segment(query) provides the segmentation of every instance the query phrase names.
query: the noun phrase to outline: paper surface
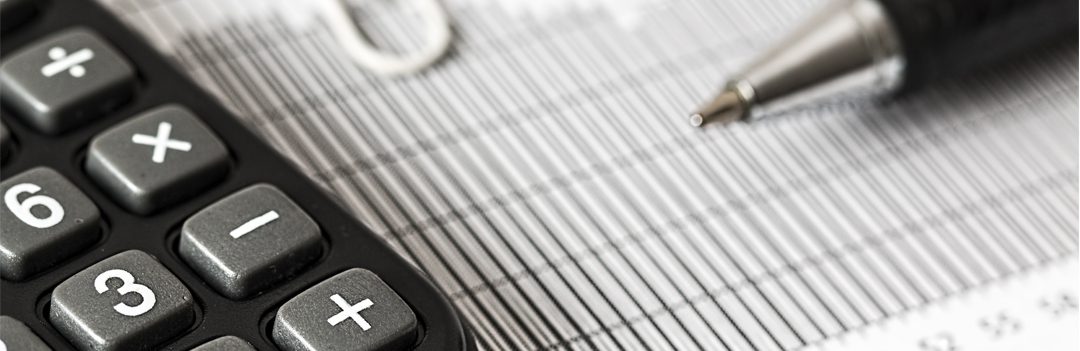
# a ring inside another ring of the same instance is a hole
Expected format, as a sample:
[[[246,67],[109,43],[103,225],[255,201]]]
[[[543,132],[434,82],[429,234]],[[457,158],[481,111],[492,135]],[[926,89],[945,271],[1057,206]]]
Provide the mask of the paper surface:
[[[818,4],[799,0],[718,0],[634,1],[633,21],[604,5],[521,13],[491,1],[447,0],[457,31],[452,53],[437,66],[414,77],[376,78],[351,65],[319,21],[303,25],[303,10],[290,11],[288,2],[199,0],[108,0],[104,1],[240,115],[249,126],[295,162],[446,291],[473,328],[481,349],[614,349],[745,350],[856,349],[901,350],[1076,349],[1078,140],[1077,44],[1038,51],[1028,58],[963,81],[951,82],[889,105],[835,105],[778,117],[760,124],[694,129],[684,120],[687,113],[712,94],[727,75]],[[382,46],[407,49],[421,40],[412,16],[392,9],[357,13],[369,38]]]

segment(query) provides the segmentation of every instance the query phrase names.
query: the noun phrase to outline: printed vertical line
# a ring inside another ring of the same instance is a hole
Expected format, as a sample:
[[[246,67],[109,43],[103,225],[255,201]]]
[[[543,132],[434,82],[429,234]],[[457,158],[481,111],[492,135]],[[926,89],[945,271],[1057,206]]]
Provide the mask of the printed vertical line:
[[[709,290],[696,275],[693,269],[690,269],[689,264],[684,261],[679,255],[675,254],[675,250],[667,240],[660,239],[660,242],[668,252],[670,252],[684,271],[689,272],[690,277],[702,292]],[[562,52],[568,53],[570,58],[579,63],[585,62],[580,55],[581,51],[565,51],[560,48],[553,48],[549,46],[547,51],[554,53],[555,59],[561,61],[558,63],[564,66],[573,66],[574,64],[566,61],[568,56],[559,54]],[[716,339],[722,343],[723,343],[725,348],[729,348],[723,340],[723,337],[719,335],[715,329],[711,330],[711,331]],[[583,78],[577,74],[571,73],[571,79],[576,79],[580,82]],[[705,318],[696,307],[692,307],[692,311],[693,309],[704,322]],[[590,125],[589,129],[595,133],[595,125],[587,120],[584,122]],[[636,206],[632,206],[638,214],[636,215],[642,215],[639,209],[636,209]],[[548,77],[552,76],[550,72],[545,72],[549,74],[541,74],[541,76]],[[716,305],[722,312],[724,308],[717,303]],[[542,67],[539,65],[534,65],[531,67]],[[578,52],[577,56],[570,53]],[[623,134],[621,130],[616,132]],[[693,250],[696,254],[699,251]],[[630,116],[635,115],[631,113]]]
[[[658,331],[662,330],[658,324],[657,326],[655,320],[650,318],[650,321],[653,325]],[[675,347],[671,344],[672,340],[670,339],[665,335],[664,337],[665,339],[669,344],[670,345],[672,345],[671,347]],[[641,309],[642,311],[644,314],[644,310],[642,309],[641,308],[640,303],[641,302],[635,302],[635,304],[637,304],[639,309]],[[625,260],[625,257],[621,252],[617,253],[617,254]],[[490,94],[490,93],[486,94],[485,95],[487,99],[491,99]],[[552,209],[556,211],[561,212],[558,208],[559,207],[556,207]],[[471,76],[467,79],[474,80],[477,78]],[[607,267],[607,264],[605,263],[601,263],[606,267]],[[564,218],[566,218],[565,215],[559,214]],[[637,299],[635,298],[634,298],[635,300]]]
[[[615,59],[610,59],[609,62],[614,63],[619,63],[619,60]],[[779,342],[780,341],[773,339],[773,340],[773,341],[778,342],[777,344],[779,348]],[[622,100],[622,103],[625,104],[626,102],[626,100]],[[618,123],[617,125],[613,125],[613,127],[619,127]],[[737,297],[741,300],[743,298],[741,297]],[[599,42],[604,42],[602,41],[596,41]]]
[[[633,266],[630,260],[626,257],[624,253],[616,249],[616,254],[625,262],[637,278],[644,283],[647,281],[642,274],[640,270]],[[692,337],[692,333],[681,323],[683,322],[676,320],[682,328],[685,334]],[[662,301],[662,299],[656,291],[650,287],[648,288],[657,299]],[[596,228],[605,238],[609,238],[605,230],[597,226]],[[580,206],[578,201],[574,200],[575,204],[584,211],[586,209]],[[482,87],[481,86],[480,90],[488,90]],[[488,92],[487,96],[491,96]],[[572,197],[572,194],[567,194]],[[657,327],[659,330],[660,328],[658,325]],[[555,210],[558,211],[557,207]]]
[[[396,195],[391,193],[377,175],[371,178],[376,184],[378,189],[383,192],[400,214],[409,220],[412,226],[418,228],[418,224],[398,201]],[[364,199],[375,211],[379,219],[384,222],[386,227],[392,227],[388,218],[367,195],[367,191],[363,189],[350,177],[346,180],[353,184],[354,188]],[[419,235],[426,246],[425,250],[434,254],[435,258],[443,265],[447,267],[453,267],[446,256],[442,254],[435,244],[424,235]],[[477,296],[470,291],[466,290],[465,295],[477,308],[486,320],[495,320],[494,316],[485,303],[481,302]],[[298,52],[314,52],[319,54],[324,61],[334,67],[321,42],[315,41],[312,45],[314,51],[298,50]],[[454,269],[447,270],[451,275],[453,280],[460,286],[468,286],[464,281],[462,276]],[[315,74],[318,81],[326,87],[329,85],[325,75],[312,68],[309,73]],[[510,340],[509,334],[500,324],[496,324],[495,331],[503,340]],[[352,111],[352,108],[335,99],[332,103],[343,111]],[[494,342],[481,336],[477,338],[481,345],[489,345]],[[410,254],[413,250],[412,245],[403,242],[401,246]],[[313,59],[309,57],[305,66],[314,68]],[[414,258],[413,261],[422,265],[425,261]],[[400,235],[395,231],[394,239],[401,240]],[[359,128],[360,133],[365,133],[367,129]],[[366,141],[376,140],[372,138],[362,138]],[[283,31],[279,24],[278,30]],[[415,253],[409,255],[416,257]],[[449,234],[441,233],[448,236]]]
[[[513,255],[518,259],[522,266],[528,266],[521,257],[503,235],[496,231],[496,236],[511,250]],[[576,332],[579,334],[584,334],[581,328],[576,322],[562,306],[557,307],[562,311],[565,320],[569,320],[575,327]],[[477,163],[470,160],[467,164],[472,171],[474,177],[480,176],[480,169],[477,165]],[[524,233],[525,231],[521,224],[513,216],[509,216],[508,218],[518,231]],[[455,184],[455,187],[458,188],[461,193],[463,193],[468,201],[475,203],[473,197],[459,184]],[[468,155],[474,155],[483,153],[488,150],[484,148],[477,148],[470,152],[465,153]],[[507,177],[503,171],[496,169],[497,177],[501,179],[503,182],[507,182]],[[552,295],[548,289],[541,284],[541,290],[542,288],[553,302],[558,300]],[[492,162],[489,160],[485,160],[484,164],[491,165],[492,168],[497,168],[501,165],[497,162]],[[583,335],[583,340],[590,344],[592,348],[595,348],[589,335]],[[415,92],[412,96],[413,100],[412,99],[413,106],[424,106],[424,104],[419,101],[415,100]],[[484,220],[494,229],[495,227],[485,215]],[[428,110],[426,114],[421,111],[421,115],[431,116],[435,115],[429,112]],[[569,338],[561,335],[560,340],[568,340]],[[486,154],[485,156],[479,156],[482,158],[487,158],[491,156]],[[404,127],[409,130],[409,124],[405,124]],[[437,164],[441,163],[437,158],[434,162]],[[443,168],[445,173],[446,165],[438,166]],[[530,206],[527,202],[523,204],[528,208]],[[407,88],[402,89],[407,92],[411,90]],[[564,284],[569,285],[563,277]],[[448,111],[443,110],[444,115],[448,112]],[[580,300],[580,296],[575,295]],[[550,260],[546,262],[550,264]],[[397,111],[400,113],[404,111]],[[482,182],[487,183],[487,181]]]
[[[518,313],[505,296],[492,286],[491,282],[474,260],[467,255],[463,255],[466,264],[479,274],[485,284],[492,289],[488,290],[493,294],[513,320],[516,326],[527,326],[524,317]],[[421,195],[411,186],[405,186],[405,190],[414,198],[427,216],[434,216],[434,213]],[[481,245],[481,249],[487,251],[487,257],[493,257],[491,249],[478,238],[476,230],[462,220],[461,223],[465,229],[474,240]],[[446,229],[439,226],[439,230],[445,238],[449,240],[456,250],[463,253],[467,251],[457,239]],[[544,344],[531,328],[525,328],[520,331],[525,334],[529,343],[535,346]],[[529,302],[533,314],[543,319],[542,323],[546,323],[549,330],[554,330],[550,321],[543,317],[542,312],[537,311],[535,303]],[[521,299],[528,299],[527,295],[522,287],[513,281],[512,286]],[[407,175],[392,167],[388,169],[393,173],[395,178],[402,180],[411,179]],[[508,273],[502,263],[492,259],[496,266],[504,275]],[[384,135],[389,135],[382,123],[375,121],[374,123]],[[433,188],[427,175],[420,171],[417,175],[421,177]],[[439,196],[445,203],[446,197],[439,192]],[[401,209],[402,213],[407,213],[406,209]],[[518,344],[527,340],[517,340]],[[390,105],[391,110],[396,108]]]
[[[768,302],[768,298],[764,296],[760,290],[757,290],[758,294],[764,299]],[[609,56],[610,62],[620,62],[620,61]],[[775,309],[775,305],[773,308],[774,313],[778,313],[778,317],[779,316],[783,319],[782,315],[779,315],[779,311]],[[615,129],[620,127],[619,123],[614,125]],[[789,331],[794,333],[794,329],[790,329],[790,324],[788,324],[789,327]],[[778,339],[777,341],[774,337],[774,339],[772,339],[776,342],[779,347]],[[624,106],[627,102],[626,100],[622,100]],[[603,41],[596,41],[602,45]],[[771,302],[766,303],[771,306],[773,306]],[[798,337],[797,333],[793,335],[797,335],[795,336]],[[784,323],[787,324],[786,320]],[[606,51],[601,51],[604,52]],[[632,115],[634,114],[629,114]]]
[[[777,135],[778,131],[774,130],[772,134],[778,141],[781,147],[798,162],[800,166],[806,169],[811,169],[811,162],[802,154],[796,151],[792,143],[791,138],[783,137]],[[831,187],[823,187],[821,191],[834,206],[841,207],[841,213],[852,213],[845,203],[837,198],[837,196],[831,189]],[[883,274],[877,270],[877,266],[869,264],[867,256],[858,255],[859,262],[865,266],[861,268],[870,269],[873,275],[879,279],[882,284],[887,285],[883,279]],[[866,295],[870,297],[874,304],[883,315],[887,316],[888,314],[882,306],[881,297],[875,297],[860,282],[860,287]],[[808,142],[804,144],[820,157],[824,159],[828,157],[824,154],[823,147],[817,143]],[[850,243],[858,240],[845,230],[835,230],[836,233],[844,232],[848,234],[843,237],[837,237],[837,241],[841,243]],[[904,308],[904,301],[891,289],[887,289],[889,296]],[[869,230],[864,223],[850,223],[856,230],[869,234]],[[803,133],[805,129],[799,128],[793,128],[798,133]],[[815,205],[821,206],[819,202]],[[811,195],[807,198],[813,198]],[[832,217],[827,215],[825,217]]]
[[[909,289],[916,296],[918,306],[928,301],[926,293],[919,289],[910,273],[902,267],[897,256],[885,249],[880,249],[877,256],[884,261],[893,272],[902,280],[894,289],[899,290]],[[867,197],[866,193],[857,189],[858,183],[852,179],[844,177],[840,180],[846,185],[845,189],[855,189],[855,191],[843,191],[838,193],[845,194],[854,199],[859,203],[849,207],[847,213],[853,213],[852,207],[863,209],[874,218],[874,222],[882,223],[885,217],[879,210]],[[850,148],[845,147],[840,143],[842,139],[835,133],[832,127],[819,127],[814,134],[826,137],[837,149],[844,152],[854,159]],[[863,237],[872,235],[869,223],[860,221],[859,225],[864,228]],[[803,133],[807,133],[806,128],[799,128]],[[908,308],[915,306],[902,302]],[[837,203],[844,203],[842,200]]]

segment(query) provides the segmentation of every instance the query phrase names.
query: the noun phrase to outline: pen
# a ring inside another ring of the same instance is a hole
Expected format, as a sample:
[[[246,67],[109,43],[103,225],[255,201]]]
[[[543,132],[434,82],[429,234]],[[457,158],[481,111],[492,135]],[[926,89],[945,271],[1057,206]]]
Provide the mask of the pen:
[[[1057,39],[1064,39],[1077,33],[1078,0],[841,0],[831,2],[824,10],[729,80],[720,94],[689,117],[691,124],[698,127],[711,122],[753,121],[785,110],[809,106],[820,101],[892,95],[919,87],[939,77],[960,74]]]

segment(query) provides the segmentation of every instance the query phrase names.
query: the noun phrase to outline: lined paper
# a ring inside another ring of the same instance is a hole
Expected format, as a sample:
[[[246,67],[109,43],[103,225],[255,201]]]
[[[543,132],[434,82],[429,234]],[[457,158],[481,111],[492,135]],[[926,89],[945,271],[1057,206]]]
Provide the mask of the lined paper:
[[[602,10],[569,11],[555,16],[519,16],[485,2],[446,0],[455,22],[456,39],[451,54],[437,66],[414,76],[390,79],[372,76],[352,65],[318,21],[305,26],[256,0],[105,0],[107,4],[147,36],[244,119],[249,126],[298,165],[397,250],[432,277],[472,325],[480,349],[798,350],[834,346],[841,336],[857,335],[939,306],[1004,289],[1014,279],[1046,280],[1036,272],[1062,269],[1076,277],[1078,210],[1078,81],[1076,43],[1043,49],[1020,61],[888,104],[842,104],[800,111],[752,125],[693,129],[684,115],[711,94],[727,75],[819,3],[799,0],[686,0],[645,2],[632,27]],[[379,45],[405,51],[423,41],[408,10],[357,12],[369,38]],[[942,340],[915,340],[878,345],[884,349],[934,351]]]

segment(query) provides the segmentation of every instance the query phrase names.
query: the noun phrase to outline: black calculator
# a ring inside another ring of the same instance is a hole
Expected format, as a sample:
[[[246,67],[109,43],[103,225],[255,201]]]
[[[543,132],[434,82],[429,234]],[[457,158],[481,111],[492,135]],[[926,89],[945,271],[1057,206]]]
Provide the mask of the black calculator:
[[[0,117],[0,277],[0,350],[475,350],[470,333],[446,297],[428,279],[339,206],[281,156],[244,127],[240,121],[110,13],[91,0],[0,0]]]

